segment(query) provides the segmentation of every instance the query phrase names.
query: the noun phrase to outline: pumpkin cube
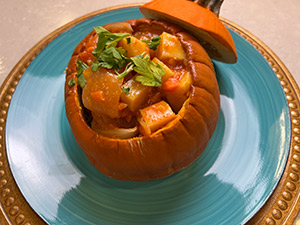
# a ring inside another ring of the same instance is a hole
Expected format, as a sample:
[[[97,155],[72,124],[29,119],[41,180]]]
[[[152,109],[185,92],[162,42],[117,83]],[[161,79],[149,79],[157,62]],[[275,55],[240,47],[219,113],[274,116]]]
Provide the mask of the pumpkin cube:
[[[159,64],[164,68],[165,72],[164,76],[161,79],[162,83],[163,83],[170,77],[174,76],[174,72],[165,64],[157,58],[155,57],[151,60],[155,63]]]
[[[82,101],[84,106],[88,109],[96,113],[103,114],[111,118],[119,118],[119,109],[118,109],[120,98],[121,92],[121,86],[124,79],[118,79],[116,75],[110,71],[106,69],[101,67],[95,72],[89,70],[84,74],[88,77],[87,82],[82,91]],[[87,74],[90,71],[91,74]]]
[[[152,89],[152,87],[142,85],[142,84],[134,79],[134,76],[133,78],[129,80],[124,84],[123,84],[122,88],[128,90],[128,92],[122,92],[121,97],[121,101],[127,104],[130,111],[134,112],[141,108],[141,106],[148,98],[148,96]]]
[[[168,33],[164,32],[160,35],[161,39],[161,40],[156,51],[156,57],[163,61],[176,60],[184,60],[185,58],[185,53],[183,48],[180,42],[177,37]]]
[[[143,53],[150,55],[149,51],[150,51],[148,44],[132,36],[125,38],[118,42],[118,46],[124,48],[127,52],[127,56],[128,58],[133,57],[137,55],[139,55]]]
[[[177,116],[175,114],[172,110],[168,103],[164,101],[161,101],[157,103],[149,106],[140,110],[140,115],[139,113],[138,121],[140,124],[140,132],[144,135],[149,135],[153,132],[154,132],[163,127]]]
[[[190,72],[186,71],[185,71],[181,73],[177,73],[174,77],[170,77],[169,79],[164,82],[162,87],[166,96],[166,98],[169,103],[172,107],[175,112],[178,112],[182,106],[185,100],[187,99],[191,84],[191,77]]]

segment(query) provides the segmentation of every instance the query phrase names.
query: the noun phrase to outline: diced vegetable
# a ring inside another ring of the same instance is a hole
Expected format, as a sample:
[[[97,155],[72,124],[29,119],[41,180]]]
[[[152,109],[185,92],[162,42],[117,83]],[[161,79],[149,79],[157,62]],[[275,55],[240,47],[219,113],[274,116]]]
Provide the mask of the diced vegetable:
[[[115,128],[100,130],[95,129],[96,131],[102,135],[107,137],[114,138],[124,139],[131,138],[139,134],[137,126],[132,128]]]
[[[127,52],[127,56],[128,58],[136,56],[144,53],[149,55],[150,54],[149,52],[150,50],[148,44],[132,36],[125,38],[120,41],[119,40],[118,46],[124,48]]]
[[[163,90],[166,91],[173,91],[180,87],[180,80],[178,80],[178,79],[174,77],[170,77],[170,78],[166,80],[163,84]]]
[[[91,126],[93,130],[104,136],[112,138],[122,138],[120,139],[130,138],[135,136],[139,134],[138,129],[135,123],[130,123],[123,119],[122,118],[118,119],[112,119],[106,116],[100,115],[92,112],[93,119],[91,123]]]
[[[87,82],[83,89],[82,96],[82,100],[85,107],[90,110],[94,112],[106,115],[112,118],[119,118],[119,104],[121,93],[122,92],[121,87],[123,79],[118,79],[116,75],[108,70],[104,68],[99,68],[95,73],[89,70],[91,74],[86,76],[88,77]]]
[[[121,101],[127,104],[130,111],[134,112],[140,109],[142,104],[148,99],[148,95],[151,91],[152,87],[142,85],[141,83],[135,80],[135,77],[126,82],[122,87],[123,90],[129,90],[126,92],[123,91],[121,95]]]
[[[188,96],[188,92],[190,88],[191,84],[191,76],[189,72],[187,71],[181,71],[181,73],[177,73],[174,77],[170,77],[169,79],[164,82],[162,87],[165,93],[166,97],[167,100],[172,107],[175,112],[178,112],[182,106],[182,105],[187,98]]]
[[[84,106],[92,112],[92,118],[91,125],[92,129],[105,136],[116,138],[128,138],[138,135],[138,129],[141,135],[149,135],[168,124],[172,120],[177,116],[174,112],[178,112],[182,106],[183,102],[187,99],[191,83],[191,74],[182,67],[185,57],[185,52],[178,38],[174,35],[164,32],[159,36],[152,37],[146,40],[141,40],[130,35],[132,28],[129,23],[116,23],[111,25],[107,25],[106,29],[102,27],[96,27],[95,30],[98,35],[98,42],[96,48],[90,48],[89,52],[96,56],[91,65],[87,65],[78,59],[77,64],[77,80],[82,89],[82,101]],[[123,29],[129,33],[122,33]],[[127,81],[123,83],[125,76]],[[137,122],[140,126],[137,130]]]
[[[140,116],[138,117],[138,121],[140,124],[140,132],[144,135],[150,135],[151,133],[156,131],[164,126],[176,117],[175,113],[174,113],[169,105],[165,101],[161,101],[157,103],[149,106],[141,110],[140,111]]]
[[[177,37],[168,33],[164,32],[159,36],[161,36],[161,40],[156,51],[156,57],[163,61],[176,60],[184,60],[185,58],[185,54],[184,50],[179,41]]]
[[[166,65],[156,57],[154,57],[152,61],[155,63],[159,64],[164,68],[165,72],[165,73],[161,79],[162,84],[163,83],[170,77],[174,76],[174,72]]]

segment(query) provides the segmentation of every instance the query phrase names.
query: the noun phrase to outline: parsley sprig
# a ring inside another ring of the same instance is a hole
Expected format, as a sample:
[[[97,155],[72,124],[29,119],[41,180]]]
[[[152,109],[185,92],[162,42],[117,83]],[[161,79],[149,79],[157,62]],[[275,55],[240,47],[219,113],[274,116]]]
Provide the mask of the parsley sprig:
[[[137,55],[137,56],[131,58],[134,64],[133,70],[140,74],[136,77],[136,81],[140,81],[143,85],[148,86],[155,86],[153,87],[161,86],[161,79],[165,72],[164,68],[159,64],[152,61],[150,61],[150,59],[149,55],[144,55],[146,56],[141,55]]]
[[[100,26],[96,27],[94,29],[98,36],[98,40],[97,47],[98,48],[94,49],[93,53],[96,58],[98,58],[99,54],[105,49],[107,49],[111,47],[116,47],[118,42],[124,38],[130,36],[130,34],[128,33],[112,33]]]
[[[143,85],[148,86],[161,86],[161,78],[165,73],[165,71],[163,67],[159,64],[152,61],[150,61],[150,59],[149,55],[142,54],[130,58],[131,62],[127,64],[127,65],[123,73],[118,75],[119,80],[120,79],[127,75],[125,74],[130,72],[133,70],[139,74],[136,78],[136,80],[142,83]]]
[[[78,85],[79,83],[80,87],[84,87],[86,84],[86,80],[83,74],[83,71],[87,69],[88,67],[88,65],[87,65],[83,62],[81,60],[77,60],[77,64],[76,62],[77,68],[77,77]]]
[[[83,88],[86,84],[87,81],[86,80],[84,76],[83,71],[87,69],[88,67],[89,66],[85,64],[85,63],[78,59],[76,63],[77,69],[77,81],[80,86],[81,87]],[[68,82],[68,84],[70,87],[74,86],[76,82],[75,81],[72,77]]]
[[[123,48],[109,47],[101,52],[98,57],[99,58],[95,58],[91,68],[94,72],[98,70],[99,67],[103,67],[109,69],[114,69],[115,71],[116,72],[118,68],[120,69],[124,67],[127,64],[128,60],[126,56],[126,52]]]
[[[118,68],[120,69],[124,67],[128,62],[128,58],[126,56],[127,52],[122,48],[118,47],[116,47],[119,41],[126,37],[127,37],[131,34],[127,33],[112,33],[108,31],[104,28],[100,26],[94,28],[95,32],[97,33],[98,37],[97,47],[92,52],[95,57],[92,67],[91,66],[92,71],[97,71],[99,67],[103,67],[109,69],[114,69],[116,73]]]

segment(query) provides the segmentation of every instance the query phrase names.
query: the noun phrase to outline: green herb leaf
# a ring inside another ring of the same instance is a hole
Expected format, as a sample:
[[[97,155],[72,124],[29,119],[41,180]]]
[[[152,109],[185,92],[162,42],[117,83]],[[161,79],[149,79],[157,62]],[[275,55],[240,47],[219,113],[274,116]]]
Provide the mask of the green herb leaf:
[[[148,44],[150,49],[155,50],[157,49],[157,47],[160,43],[161,38],[162,37],[159,36],[155,37],[149,40],[144,40],[142,41]]]
[[[126,58],[127,52],[124,48],[120,47],[116,48],[116,49],[120,54],[123,58],[129,59],[127,58]]]
[[[112,69],[114,66],[114,64],[110,62],[100,62],[98,65],[101,67],[108,69]]]
[[[91,70],[94,72],[96,72],[100,66],[100,64],[98,63],[93,63],[91,67]]]
[[[70,80],[69,78],[68,85],[70,87],[74,86],[76,82],[75,83],[74,79],[71,78]]]
[[[123,68],[130,60],[126,57],[127,51],[124,49],[120,47],[116,47],[118,42],[124,38],[125,38],[131,34],[127,33],[112,33],[100,26],[94,28],[94,29],[98,36],[98,41],[96,49],[93,50],[93,54],[95,57],[94,62],[92,66],[92,71],[97,71],[99,67],[103,67],[107,69],[112,69],[116,70],[118,68]]]
[[[99,35],[99,34],[103,33],[107,33],[110,31],[107,31],[104,27],[100,26],[96,26],[98,27],[94,27],[95,32]]]
[[[139,74],[136,78],[136,80],[147,86],[161,86],[161,77],[166,73],[162,66],[151,61],[148,55],[144,56],[144,54],[129,58],[126,57],[127,51],[120,47],[116,47],[118,42],[124,38],[126,38],[128,45],[132,39],[129,38],[130,34],[128,33],[112,33],[100,26],[99,26],[94,28],[94,29],[98,36],[98,41],[96,49],[93,50],[93,54],[95,58],[91,67],[91,71],[97,71],[99,67],[103,67],[109,69],[113,69],[117,74],[119,79],[123,78],[133,70]],[[89,67],[78,59],[77,63],[78,71],[78,83],[81,87],[85,87],[86,81],[82,73],[82,72]],[[156,50],[156,49],[160,42],[161,38],[159,37],[154,37],[153,39],[143,41],[148,44],[150,49]],[[119,69],[123,69],[125,66],[125,69],[120,74],[118,71]]]
[[[120,89],[126,94],[124,95],[128,95],[130,90],[130,88],[128,86],[127,88],[123,87]]]
[[[118,73],[118,71],[115,71],[118,76],[117,77],[118,79],[122,79],[123,78],[127,75],[133,70],[134,66],[135,65],[131,62],[127,64],[123,72],[122,73]]]
[[[96,27],[94,29],[98,36],[98,40],[97,47],[93,52],[94,56],[97,58],[101,52],[105,49],[112,47],[116,47],[118,42],[124,38],[130,35],[129,33],[112,33],[100,26]]]
[[[77,74],[79,75],[83,73],[83,71],[87,69],[88,67],[88,65],[83,62],[82,61],[78,59],[76,63],[77,67]]]
[[[87,69],[88,67],[88,65],[87,65],[83,62],[81,60],[77,60],[76,64],[77,66],[77,79],[79,85],[81,85],[79,86],[83,88],[86,84],[86,80],[83,74],[83,71]]]
[[[148,86],[161,86],[161,78],[165,73],[165,71],[163,67],[159,64],[157,64],[149,60],[150,59],[149,55],[144,56],[142,55],[138,55],[134,57],[131,57],[131,59],[135,65],[134,70],[135,71],[140,75],[136,77],[136,80],[142,83],[143,85]]]
[[[117,68],[122,68],[127,64],[128,60],[125,56],[126,51],[125,50],[120,48],[111,47],[107,49],[106,49],[102,52],[101,53],[99,57],[99,61],[100,61],[99,65],[103,67],[108,69]]]
[[[77,78],[78,83],[82,89],[86,84],[86,80],[83,74],[80,74]]]
[[[104,49],[105,49],[106,43],[108,40],[108,38],[104,36],[99,36],[97,44],[97,46],[92,52],[92,54],[95,56],[96,60]]]
[[[118,42],[124,38],[130,35],[129,33],[110,33],[109,42],[108,40],[106,48],[112,47],[116,47]]]

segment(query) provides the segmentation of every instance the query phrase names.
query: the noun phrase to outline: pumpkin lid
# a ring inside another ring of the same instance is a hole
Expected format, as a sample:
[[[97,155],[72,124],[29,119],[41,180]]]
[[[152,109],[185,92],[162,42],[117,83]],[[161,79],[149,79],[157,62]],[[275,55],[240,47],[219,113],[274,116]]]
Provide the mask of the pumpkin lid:
[[[226,63],[235,63],[237,60],[237,55],[234,42],[228,30],[218,17],[219,7],[216,14],[208,8],[203,7],[198,2],[183,0],[154,0],[141,6],[140,9],[141,13],[147,18],[154,19],[159,19],[166,20],[179,25],[192,33],[199,41],[212,59]]]

